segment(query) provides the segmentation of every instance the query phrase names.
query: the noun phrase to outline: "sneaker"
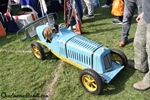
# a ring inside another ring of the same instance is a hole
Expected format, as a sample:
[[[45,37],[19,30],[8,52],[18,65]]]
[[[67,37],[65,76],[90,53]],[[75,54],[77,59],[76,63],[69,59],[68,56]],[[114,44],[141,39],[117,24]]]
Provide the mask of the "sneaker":
[[[94,14],[90,15],[88,14],[84,16],[87,18],[95,17],[94,16]]]
[[[118,20],[119,19],[115,19],[111,22],[114,24],[122,24],[122,21]]]
[[[111,6],[112,5],[108,5],[106,4],[100,7],[105,8],[110,8]]]
[[[143,81],[141,81],[136,83],[132,86],[136,89],[142,91],[144,91],[150,88],[150,84],[147,83]]]

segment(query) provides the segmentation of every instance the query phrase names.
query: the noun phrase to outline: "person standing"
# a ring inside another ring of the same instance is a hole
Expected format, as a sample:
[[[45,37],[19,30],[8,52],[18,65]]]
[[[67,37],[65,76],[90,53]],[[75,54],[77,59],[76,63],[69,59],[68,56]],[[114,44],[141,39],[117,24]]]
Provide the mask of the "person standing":
[[[133,85],[134,88],[138,90],[142,90],[142,91],[146,90],[150,88],[150,0],[142,0],[142,7],[143,11],[136,19],[136,20],[138,23],[135,35],[134,42],[134,61],[135,63],[134,68],[142,72],[146,73],[142,80],[143,81],[138,82]]]
[[[142,11],[142,5],[141,1],[143,0],[124,0],[124,9],[123,18],[122,25],[121,40],[119,42],[119,46],[122,47],[126,45],[128,39],[129,33],[130,28],[133,16],[137,7],[138,11],[138,13],[139,15]]]
[[[83,13],[85,16],[85,17],[89,18],[94,16],[94,6],[92,2],[92,0],[82,0],[82,3]],[[85,14],[85,11],[87,7],[88,13],[89,14]]]

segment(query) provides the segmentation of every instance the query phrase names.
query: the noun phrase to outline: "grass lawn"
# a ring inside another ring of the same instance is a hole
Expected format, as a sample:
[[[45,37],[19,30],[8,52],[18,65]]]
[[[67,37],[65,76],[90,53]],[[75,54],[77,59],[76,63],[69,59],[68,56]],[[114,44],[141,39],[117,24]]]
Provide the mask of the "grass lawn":
[[[81,85],[79,81],[79,74],[81,70],[56,58],[54,57],[50,58],[48,53],[45,60],[41,61],[36,59],[31,52],[30,47],[31,42],[39,39],[36,37],[24,42],[22,42],[17,38],[15,33],[7,33],[6,37],[0,37],[0,100],[119,100],[149,100],[150,96],[150,90],[145,91],[143,92],[133,89],[132,85],[136,82],[142,80],[144,74],[137,71],[131,69],[127,67],[118,74],[109,84],[105,84],[104,91],[99,95],[93,95],[85,91]],[[134,56],[133,45],[133,40],[136,28],[135,16],[134,16],[132,25],[130,30],[129,43],[124,47],[118,47],[118,41],[120,40],[121,32],[121,25],[115,25],[111,23],[114,17],[110,14],[111,8],[109,9],[95,8],[95,17],[90,19],[83,19],[82,30],[83,31],[82,35],[90,39],[110,48],[115,48],[120,50],[124,52],[129,60],[133,60]],[[62,14],[64,13],[60,12],[58,14],[60,18],[60,23],[64,22],[63,21]],[[104,0],[100,3],[104,4]],[[19,97],[12,97],[17,96]]]

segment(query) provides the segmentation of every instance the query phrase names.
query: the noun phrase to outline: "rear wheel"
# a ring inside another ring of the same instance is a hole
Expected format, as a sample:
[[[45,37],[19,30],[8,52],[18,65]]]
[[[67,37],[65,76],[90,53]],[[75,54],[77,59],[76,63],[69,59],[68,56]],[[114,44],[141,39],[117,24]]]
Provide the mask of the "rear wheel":
[[[103,89],[104,85],[102,79],[99,75],[99,74],[94,71],[95,70],[90,69],[87,69],[83,70],[80,74],[80,80],[81,84],[84,88],[85,90],[93,94],[97,94],[96,95],[101,93]]]
[[[111,56],[112,60],[117,62],[121,65],[124,66],[122,65],[127,66],[128,61],[126,55],[121,51],[116,49],[112,49],[111,52]]]
[[[43,49],[41,45],[37,42],[33,42],[32,44],[31,42],[31,48],[32,52],[36,58],[40,60],[44,60],[45,58],[45,54]]]

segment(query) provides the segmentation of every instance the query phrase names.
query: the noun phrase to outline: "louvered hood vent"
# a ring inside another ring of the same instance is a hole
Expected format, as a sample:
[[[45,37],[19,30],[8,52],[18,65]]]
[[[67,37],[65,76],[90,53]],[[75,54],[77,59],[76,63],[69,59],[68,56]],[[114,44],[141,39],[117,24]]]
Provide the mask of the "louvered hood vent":
[[[68,58],[74,61],[75,62],[79,63],[86,67],[87,65],[87,69],[89,67],[93,67],[93,55],[96,50],[102,46],[102,45],[99,44],[95,42],[84,37],[82,36],[78,35],[74,37],[67,41],[66,46],[66,48],[67,52],[66,50],[67,58]]]
[[[93,51],[95,50],[99,47],[103,46],[97,43],[82,36],[78,35],[77,36],[73,38],[68,41],[68,44],[70,44],[79,48],[80,48],[94,52]]]

